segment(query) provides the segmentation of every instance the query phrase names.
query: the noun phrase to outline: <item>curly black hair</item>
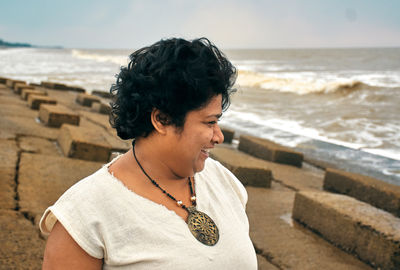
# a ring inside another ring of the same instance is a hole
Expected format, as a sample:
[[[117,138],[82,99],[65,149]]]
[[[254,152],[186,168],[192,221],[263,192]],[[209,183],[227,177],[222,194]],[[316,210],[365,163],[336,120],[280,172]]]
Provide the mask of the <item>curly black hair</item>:
[[[163,124],[172,124],[179,128],[183,127],[186,115],[190,111],[199,109],[207,104],[213,96],[222,95],[222,109],[226,110],[230,103],[230,95],[235,91],[232,87],[236,79],[237,74],[236,69],[219,49],[206,38],[195,39],[190,41],[179,38],[170,38],[172,39],[161,40],[150,46],[138,50],[130,55],[130,62],[127,67],[122,67],[120,73],[116,75],[116,83],[111,86],[110,92],[112,96],[110,122],[117,131],[118,136],[122,139],[132,139],[138,137],[147,137],[154,129],[151,120],[152,109],[159,109],[165,117],[162,118]]]

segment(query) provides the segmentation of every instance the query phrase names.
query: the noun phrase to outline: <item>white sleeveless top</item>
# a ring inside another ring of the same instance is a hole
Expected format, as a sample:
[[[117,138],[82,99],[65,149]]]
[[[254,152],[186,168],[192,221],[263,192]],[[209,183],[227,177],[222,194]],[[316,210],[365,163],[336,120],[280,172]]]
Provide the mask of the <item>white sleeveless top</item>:
[[[90,255],[96,258],[104,259],[103,269],[208,269],[257,269],[257,263],[255,251],[249,236],[249,225],[245,210],[245,206],[247,202],[247,194],[245,189],[235,176],[218,162],[208,158],[203,171],[195,174],[195,186],[197,201],[197,209],[209,215],[218,226],[220,235],[219,240],[215,246],[207,246],[198,241],[191,233],[185,221],[173,211],[166,208],[127,189],[122,182],[109,173],[108,167],[112,162],[103,166],[100,170],[78,182],[63,194],[54,205],[48,208],[42,217],[39,225],[42,232],[48,235],[57,220],[61,223],[76,242]]]

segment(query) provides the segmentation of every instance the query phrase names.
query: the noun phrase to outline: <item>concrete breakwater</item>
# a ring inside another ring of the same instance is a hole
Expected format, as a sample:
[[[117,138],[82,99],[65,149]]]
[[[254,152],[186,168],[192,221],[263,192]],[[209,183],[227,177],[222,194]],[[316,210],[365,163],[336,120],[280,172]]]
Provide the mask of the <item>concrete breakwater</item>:
[[[303,154],[248,135],[237,148],[228,143],[215,148],[211,154],[233,172],[246,186],[249,196],[247,209],[250,225],[250,234],[258,254],[259,269],[399,269],[400,265],[400,220],[398,216],[400,205],[400,193],[398,187],[382,183],[378,180],[336,170],[318,168],[304,161]],[[67,189],[77,181],[98,169],[117,152],[123,152],[130,148],[130,143],[120,140],[108,123],[107,97],[86,94],[79,88],[47,82],[37,85],[28,85],[22,81],[0,78],[0,176],[0,234],[3,244],[0,248],[0,269],[40,269],[45,242],[45,238],[40,235],[37,225],[42,212],[50,205]],[[270,153],[265,156],[252,156],[259,152]],[[232,139],[234,131],[224,130]]]

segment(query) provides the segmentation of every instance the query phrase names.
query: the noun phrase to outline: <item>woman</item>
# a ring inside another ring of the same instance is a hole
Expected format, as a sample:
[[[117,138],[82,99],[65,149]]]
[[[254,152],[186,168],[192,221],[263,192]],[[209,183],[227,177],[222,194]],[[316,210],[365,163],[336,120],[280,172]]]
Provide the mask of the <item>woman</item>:
[[[218,49],[206,39],[202,38],[191,41],[180,39],[163,40],[132,53],[128,67],[123,67],[110,91],[114,94],[111,121],[121,139],[133,139],[132,149],[112,161],[94,174],[80,181],[63,194],[55,204],[47,209],[40,223],[41,230],[50,234],[48,238],[44,258],[43,269],[257,269],[255,252],[249,237],[249,226],[245,211],[247,193],[239,181],[219,163],[209,158],[209,150],[223,142],[223,135],[217,123],[223,112],[228,106],[237,71]]]

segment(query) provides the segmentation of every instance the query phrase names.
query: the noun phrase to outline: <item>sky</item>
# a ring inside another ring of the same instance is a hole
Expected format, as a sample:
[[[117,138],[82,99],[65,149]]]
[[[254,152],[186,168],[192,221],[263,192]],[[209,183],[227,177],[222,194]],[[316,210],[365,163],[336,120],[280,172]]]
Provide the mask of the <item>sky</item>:
[[[394,0],[229,0],[79,0],[0,0],[0,39],[11,42],[27,42],[35,45],[50,46],[62,46],[68,48],[105,48],[126,49],[143,47],[164,38],[179,37],[190,39],[205,36],[222,48],[305,48],[348,47],[400,47],[400,0]]]

